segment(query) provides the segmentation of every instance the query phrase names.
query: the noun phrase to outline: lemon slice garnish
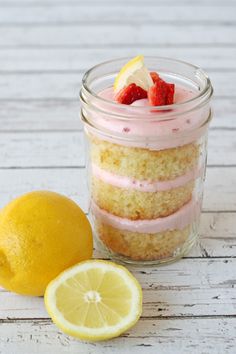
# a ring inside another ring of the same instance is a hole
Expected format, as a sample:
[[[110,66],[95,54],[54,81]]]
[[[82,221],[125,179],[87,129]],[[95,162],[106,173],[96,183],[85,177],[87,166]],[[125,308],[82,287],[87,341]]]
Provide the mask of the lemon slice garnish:
[[[114,84],[114,88],[115,92],[119,92],[118,91],[132,83],[134,83],[142,88],[147,91],[153,84],[152,78],[151,77],[147,69],[144,64],[144,57],[140,55],[134,58],[124,65],[118,74],[115,80]]]
[[[142,291],[139,283],[128,270],[124,267],[111,262],[98,260],[91,260],[82,262],[62,273],[48,285],[45,294],[45,304],[49,314],[56,325],[64,332],[75,337],[92,341],[108,339],[119,335],[135,324],[141,315],[142,307]]]

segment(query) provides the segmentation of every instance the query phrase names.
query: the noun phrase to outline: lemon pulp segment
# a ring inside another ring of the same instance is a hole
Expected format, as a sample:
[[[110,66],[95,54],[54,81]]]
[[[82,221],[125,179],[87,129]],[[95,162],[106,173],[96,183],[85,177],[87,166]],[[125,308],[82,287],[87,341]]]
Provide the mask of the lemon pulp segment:
[[[142,293],[140,285],[127,269],[111,262],[96,260],[82,262],[66,271],[49,284],[45,294],[45,302],[47,309],[53,320],[63,331],[71,335],[82,339],[95,340],[103,340],[117,336],[135,324],[140,316],[142,307]]]
[[[140,55],[132,59],[122,67],[115,80],[114,84],[114,88],[115,92],[119,91],[126,86],[127,86],[132,83],[134,83],[142,88],[147,91],[149,87],[153,85],[153,82],[151,77],[147,69],[144,64],[144,57]]]

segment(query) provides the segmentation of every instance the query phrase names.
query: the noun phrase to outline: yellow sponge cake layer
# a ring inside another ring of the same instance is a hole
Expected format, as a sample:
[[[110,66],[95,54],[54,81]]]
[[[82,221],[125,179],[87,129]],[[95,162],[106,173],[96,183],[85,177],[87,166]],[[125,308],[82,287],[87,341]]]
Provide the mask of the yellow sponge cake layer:
[[[190,225],[181,230],[169,230],[153,234],[140,233],[123,230],[115,228],[112,226],[104,223],[97,219],[95,219],[95,228],[97,235],[107,248],[116,253],[130,258],[132,260],[160,260],[174,256],[179,247],[183,247],[184,244],[188,239],[190,232]]]
[[[92,195],[93,199],[100,208],[105,210],[112,214],[133,220],[142,219],[153,219],[170,215],[176,211],[189,201],[194,187],[194,183],[192,180],[183,186],[163,191],[151,192],[145,192],[133,189],[128,189],[120,188],[104,182],[100,179],[93,176],[92,179]]]
[[[122,145],[115,144],[110,142],[101,140],[95,137],[90,135],[90,144],[92,163],[105,170],[118,175],[132,177],[141,180],[151,180],[158,181],[170,180],[182,175],[196,166],[199,155],[199,145],[193,143],[175,148],[157,151],[141,148],[129,147]]]

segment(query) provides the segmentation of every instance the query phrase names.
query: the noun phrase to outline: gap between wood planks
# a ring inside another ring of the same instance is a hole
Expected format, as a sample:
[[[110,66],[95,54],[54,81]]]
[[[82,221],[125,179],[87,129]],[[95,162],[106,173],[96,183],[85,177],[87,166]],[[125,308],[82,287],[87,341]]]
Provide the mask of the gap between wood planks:
[[[80,74],[79,71],[76,75],[72,73],[52,73],[54,72],[45,73],[41,72],[41,74],[34,73],[27,74],[27,72],[17,75],[9,73],[2,76],[0,85],[1,89],[1,102],[9,102],[13,99],[18,100],[36,100],[38,99],[47,101],[49,99],[53,100],[58,99],[64,100],[69,99],[70,101],[77,98],[79,103],[79,92],[84,71],[84,69]],[[227,74],[222,71],[211,71],[211,80],[215,90],[214,98],[223,97],[225,99],[230,97],[234,99],[236,98],[236,89],[234,83],[236,79],[236,71],[233,70]]]
[[[17,49],[21,50],[22,49],[33,50],[38,49],[36,50],[45,49],[68,49],[66,50],[75,49],[115,49],[119,48],[120,50],[125,49],[132,49],[143,48],[141,49],[149,48],[153,48],[153,44],[144,43],[140,42],[141,43],[118,43],[114,44],[110,43],[96,44],[97,43],[92,44],[88,44],[84,43],[80,44],[58,44],[54,45],[40,44],[35,45],[31,44],[8,45],[4,44],[5,45],[0,45],[0,50],[13,49]],[[222,43],[218,42],[218,43],[171,43],[165,44],[167,43],[158,43],[158,47],[163,48],[167,48],[165,47],[172,48],[217,48],[221,49],[226,48],[236,47],[236,43],[230,43],[230,44],[222,42]]]
[[[1,167],[0,165],[0,170],[33,170],[37,169],[42,170],[55,169],[53,170],[62,169],[62,170],[71,169],[76,170],[85,169],[86,166],[84,165],[80,166],[72,165],[71,166],[69,165],[65,166],[61,165],[53,166],[54,165],[50,166],[11,166]],[[214,168],[235,168],[236,166],[236,164],[228,165],[215,164],[211,165],[207,165],[207,169]]]
[[[169,320],[169,319],[173,320],[175,319],[179,320],[198,319],[219,319],[236,318],[236,315],[193,315],[189,316],[183,315],[180,316],[142,316],[141,315],[140,320],[146,321],[144,320]],[[44,324],[46,323],[51,324],[53,323],[51,319],[49,317],[47,318],[42,318],[38,317],[34,318],[21,318],[13,317],[15,318],[0,319],[0,324],[8,323],[8,324],[17,322],[20,323],[24,323],[41,322]],[[146,336],[149,337],[151,336]]]
[[[47,44],[51,45],[58,44],[71,44],[75,45],[83,43],[98,44],[102,45],[108,43],[115,45],[119,43],[135,43],[139,45],[139,41],[153,46],[160,43],[168,45],[170,43],[193,43],[195,42],[199,44],[205,43],[223,43],[230,44],[235,43],[235,32],[233,26],[218,26],[207,22],[203,24],[198,25],[194,22],[187,28],[179,22],[180,26],[175,26],[173,22],[161,23],[156,22],[152,23],[141,23],[133,24],[127,21],[121,28],[118,21],[112,24],[101,21],[101,22],[92,23],[88,24],[85,22],[81,25],[68,24],[68,28],[58,25],[48,24],[51,28],[49,34],[46,26],[45,30],[40,23],[31,26],[31,31],[26,31],[24,26],[17,27],[14,32],[14,27],[7,27],[7,30],[1,32],[1,45],[34,44]],[[165,37],[161,34],[165,30]],[[50,38],[45,37],[50,34]],[[139,36],[137,38],[137,31]]]
[[[79,2],[75,0],[70,0],[66,1],[60,0],[43,1],[21,0],[20,6],[27,7],[55,7],[63,5],[66,5],[67,7],[82,6],[97,5],[97,2],[93,0],[84,1]],[[223,6],[221,7],[236,5],[234,0],[224,0],[224,2],[217,0],[210,0],[206,1],[202,0],[194,1],[196,0],[180,0],[177,5],[187,5],[192,7],[205,6],[209,6],[209,4],[213,4],[219,6]],[[145,0],[145,6],[149,5],[158,7],[161,6],[171,6],[176,5],[176,1],[172,0],[164,0],[158,1],[158,3],[153,0]],[[19,2],[12,0],[5,1],[3,0],[0,3],[0,7],[19,7]],[[102,0],[98,2],[100,6],[104,5],[108,5],[112,7],[117,5],[117,1],[112,2],[111,0]],[[135,6],[139,6],[144,7],[143,0],[130,0],[130,4],[135,4]],[[118,4],[122,6],[128,3],[124,0],[120,0]]]
[[[51,48],[55,46],[72,46],[91,45],[89,46],[100,45],[102,47],[106,44],[117,48],[124,43],[130,48],[132,44],[141,46],[143,42],[153,47],[157,47],[161,44],[167,46],[171,43],[175,44],[177,41],[182,44],[193,45],[194,42],[200,45],[204,44],[209,47],[212,43],[222,44],[235,45],[235,28],[230,26],[206,26],[194,25],[187,28],[183,27],[177,27],[169,24],[163,25],[153,25],[147,24],[138,26],[127,25],[123,25],[121,34],[121,27],[113,25],[93,26],[84,26],[64,27],[56,26],[48,28],[38,27],[33,27],[29,30],[23,27],[16,27],[0,28],[0,40],[1,46],[15,47],[30,46],[38,47],[46,45]],[[149,35],[149,33],[157,33],[155,37]],[[160,34],[165,31],[165,38]],[[137,31],[139,36],[137,41]]]
[[[75,75],[79,74],[80,75],[84,74],[86,71],[86,69],[81,70],[71,69],[64,69],[60,70],[56,69],[55,70],[51,69],[39,70],[13,70],[9,69],[3,70],[0,69],[0,75],[4,76],[11,75],[41,75],[50,74],[55,75],[53,74],[60,75],[75,74]],[[231,67],[225,68],[218,68],[204,67],[204,71],[206,71],[209,73],[234,73],[236,72],[236,68],[235,67],[229,68]]]
[[[195,23],[200,23],[226,25],[231,23],[235,23],[235,18],[234,14],[235,6],[230,6],[224,7],[224,11],[222,11],[222,6],[211,6],[206,3],[207,7],[197,3],[196,11],[193,11],[191,4],[173,4],[170,9],[170,6],[161,5],[157,2],[153,4],[134,7],[132,3],[126,3],[125,12],[123,6],[118,1],[112,7],[110,2],[102,5],[98,4],[88,5],[84,3],[78,3],[78,6],[69,7],[65,5],[60,4],[55,7],[36,6],[1,7],[0,18],[1,25],[23,25],[28,24],[34,26],[38,24],[58,24],[67,25],[78,24],[111,23],[115,23],[119,25],[129,22],[134,24],[151,23],[159,24],[166,23],[181,25],[186,24],[192,25]],[[198,10],[198,16],[195,15]]]
[[[92,20],[76,21],[58,21],[37,23],[33,22],[18,22],[0,23],[0,28],[9,28],[7,27],[15,28],[24,27],[28,28],[39,27],[67,27],[86,26],[90,27],[97,26],[95,27],[104,26],[102,27],[114,25],[118,27],[121,27],[128,24],[130,25],[137,26],[152,25],[156,25],[156,20],[139,21],[131,20],[128,23],[127,20],[121,20],[119,21],[111,20],[107,20],[103,22],[99,21]],[[183,20],[179,21],[175,20],[170,21],[166,20],[159,20],[157,25],[165,26],[174,26],[178,27],[189,26],[189,27],[198,25],[208,27],[214,26],[223,27],[233,27],[236,25],[236,21],[230,20],[221,20],[223,21],[217,20],[213,21],[207,20],[209,21],[199,20],[191,21]]]

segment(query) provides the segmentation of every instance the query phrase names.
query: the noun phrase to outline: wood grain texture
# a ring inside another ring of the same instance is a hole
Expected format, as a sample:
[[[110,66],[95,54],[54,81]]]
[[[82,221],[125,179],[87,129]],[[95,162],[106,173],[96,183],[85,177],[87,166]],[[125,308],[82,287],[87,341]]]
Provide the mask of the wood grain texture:
[[[200,236],[200,240],[199,244],[192,250],[189,256],[193,256],[214,257],[235,257],[236,253],[236,214],[231,212],[223,213],[225,212],[216,213],[203,213],[201,219]]]
[[[83,74],[82,72],[66,73],[45,73],[43,72],[39,73],[11,73],[1,76],[0,86],[1,94],[0,100],[39,99],[51,99],[55,98],[60,99],[75,99],[79,97],[79,92],[81,85],[81,81]],[[225,97],[236,98],[236,88],[234,84],[236,80],[236,71],[230,73],[230,80],[224,71],[218,71],[216,72],[211,72],[210,78],[214,87],[215,97]]]
[[[221,26],[214,24],[210,26],[203,24],[194,24],[188,27],[183,25],[177,26],[171,23],[167,24],[140,24],[135,25],[131,24],[125,24],[121,26],[114,24],[102,24],[98,26],[97,24],[82,25],[74,24],[70,26],[62,26],[58,25],[52,26],[43,26],[37,25],[30,28],[27,26],[21,26],[17,27],[12,26],[0,27],[0,46],[8,47],[25,46],[41,47],[74,46],[84,47],[93,46],[118,46],[122,47],[122,45],[131,46],[135,43],[145,48],[146,45],[158,46],[160,44],[170,45],[178,43],[183,44],[211,45],[213,43],[216,45],[222,44],[235,45],[235,30],[234,26]]]
[[[0,133],[0,167],[21,167],[19,168],[28,167],[64,167],[66,166],[85,167],[85,148],[83,142],[83,132],[46,132],[42,134],[42,132],[20,133],[9,133]]]
[[[236,308],[235,289],[235,273],[236,259],[208,259],[204,258],[198,259],[194,259],[188,258],[170,265],[158,268],[149,268],[151,267],[140,268],[127,266],[142,285],[143,291],[143,308],[142,319],[148,318],[177,317],[210,316],[234,316]],[[42,298],[28,298],[20,296],[4,291],[0,291],[0,295],[2,299],[2,303],[0,303],[0,319],[12,318],[49,318],[45,310]]]
[[[79,203],[83,210],[87,213],[88,207],[88,203],[87,180],[85,170],[84,168],[62,168],[52,167],[50,168],[36,168],[0,169],[0,180],[1,178],[0,191],[1,197],[0,206],[2,206],[13,198],[30,190],[45,189],[56,191],[67,195]],[[234,187],[236,178],[236,167],[227,167],[221,168],[217,167],[207,168],[207,176],[205,186],[204,202],[203,206],[205,211],[236,211],[236,191]]]
[[[79,117],[79,102],[75,100],[33,100],[10,100],[1,102],[0,107],[0,114],[1,120],[0,131],[30,131],[44,130],[58,131],[56,130],[64,131],[68,129],[73,130],[81,130],[82,128]]]
[[[0,0],[0,6],[5,7],[7,6],[18,7],[20,2],[23,7],[34,6],[39,6],[50,7],[52,6],[56,8],[61,5],[65,5],[69,7],[72,6],[78,6],[78,1],[74,0],[11,0],[5,1],[7,0]],[[190,5],[194,8],[200,5],[207,6],[212,5],[216,6],[217,5],[224,7],[236,5],[235,4],[234,0],[225,0],[223,4],[220,0],[207,0],[207,2],[204,0],[199,0],[197,3],[193,0],[180,0],[179,3],[181,5]],[[147,6],[153,5],[160,6],[160,5],[171,6],[176,5],[176,1],[172,0],[157,0],[159,1],[151,0],[147,0],[145,4]],[[117,5],[117,0],[102,0],[101,3],[102,6],[109,4],[111,6]],[[144,7],[143,0],[132,0],[128,1],[132,4],[134,3],[138,6]],[[89,7],[96,4],[96,0],[87,0],[85,4]],[[119,0],[119,4],[122,8],[123,5],[128,3],[124,0]],[[84,5],[84,1],[81,1],[80,4]]]
[[[0,177],[1,181],[0,188],[0,193],[1,197],[0,204],[2,206],[8,202],[13,198],[23,193],[33,190],[50,190],[64,194],[78,202],[82,209],[86,212],[88,209],[88,200],[87,183],[85,169],[75,169],[71,168],[65,169],[51,167],[53,168],[39,169],[14,169],[0,170]]]
[[[28,99],[24,100],[12,99],[0,101],[0,118],[1,116],[0,132],[23,131],[55,131],[78,130],[82,130],[82,125],[79,116],[79,108],[80,109],[78,100],[58,99],[41,99],[32,100]],[[236,128],[236,98],[214,98],[213,103],[213,119],[211,123],[211,128],[218,129],[222,129],[220,128],[231,130]]]
[[[103,23],[115,23],[119,24],[128,23],[148,23],[152,22],[157,23],[164,22],[185,23],[190,24],[202,22],[209,24],[214,23],[225,24],[235,23],[235,15],[234,17],[235,5],[230,5],[225,7],[222,13],[222,6],[216,5],[213,7],[208,4],[205,5],[200,3],[197,7],[198,17],[194,12],[191,3],[187,4],[178,4],[178,7],[173,1],[173,6],[166,6],[162,3],[154,1],[147,6],[146,3],[141,6],[133,6],[132,2],[126,4],[125,9],[121,6],[119,2],[111,4],[107,2],[102,6],[94,2],[93,6],[89,6],[84,2],[78,2],[73,4],[75,5],[70,7],[65,3],[59,4],[56,12],[54,7],[47,7],[43,5],[23,7],[19,5],[14,7],[10,6],[6,6],[1,9],[0,16],[0,21],[1,25],[13,24],[18,25],[24,24],[34,26],[40,24],[46,24],[52,26],[59,23],[65,25],[70,25],[74,23]],[[212,15],[209,17],[209,12]]]
[[[141,47],[137,43],[136,46],[120,48],[121,47],[114,47],[109,49],[105,48],[20,48],[0,48],[0,73],[15,72],[30,72],[34,71],[53,72],[57,72],[84,71],[100,62],[123,56],[127,56],[131,57],[140,53]],[[217,46],[212,46],[210,52],[208,47],[202,46],[195,47],[194,43],[190,46],[179,45],[175,47],[167,46],[148,46],[141,51],[146,56],[161,56],[174,58],[187,61],[203,68],[210,72],[216,70],[220,70],[228,72],[236,69],[236,63],[234,59],[236,55],[236,47],[232,46],[225,46],[221,49]]]
[[[1,336],[0,349],[2,353],[15,354],[17,349],[17,353],[22,354],[28,354],[30,349],[30,354],[38,354],[39,352],[48,354],[52,352],[59,354],[70,353],[85,354],[89,353],[110,354],[111,352],[117,354],[142,353],[155,354],[159,352],[163,354],[170,354],[174,352],[176,354],[206,354],[210,353],[215,354],[230,354],[234,353],[235,345],[236,318],[218,318],[212,319],[190,318],[184,319],[178,319],[156,320],[148,319],[144,321],[139,321],[137,325],[130,331],[121,337],[108,342],[94,343],[88,343],[79,341],[64,335],[49,321],[36,320],[34,321],[22,321],[10,323],[5,323],[1,325]]]
[[[75,132],[71,131],[57,132],[15,132],[0,132],[0,168],[51,167],[85,167],[85,152],[84,135],[82,131]],[[235,131],[225,130],[211,130],[209,136],[209,148],[208,165],[213,166],[217,165],[222,166],[229,166],[236,165],[236,155],[231,153],[235,148]]]

